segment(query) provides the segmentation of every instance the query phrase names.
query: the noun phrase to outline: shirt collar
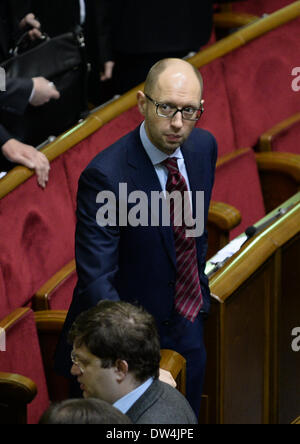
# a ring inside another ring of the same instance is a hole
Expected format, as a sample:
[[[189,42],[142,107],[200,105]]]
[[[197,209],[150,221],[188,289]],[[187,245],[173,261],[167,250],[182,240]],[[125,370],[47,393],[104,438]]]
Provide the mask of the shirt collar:
[[[146,391],[151,385],[155,379],[151,377],[142,384],[132,391],[115,402],[113,405],[115,407],[125,414]]]
[[[179,146],[174,153],[170,156],[167,155],[157,148],[155,146],[150,140],[146,132],[145,126],[145,122],[144,121],[140,127],[140,136],[143,146],[149,157],[153,165],[156,166],[160,164],[169,157],[175,157],[178,159],[183,159],[183,155]]]

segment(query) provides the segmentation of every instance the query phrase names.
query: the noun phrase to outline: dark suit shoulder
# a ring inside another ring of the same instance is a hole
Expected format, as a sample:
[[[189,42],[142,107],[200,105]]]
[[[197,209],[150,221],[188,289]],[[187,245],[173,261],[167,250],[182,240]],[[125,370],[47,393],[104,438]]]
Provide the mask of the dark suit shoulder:
[[[207,130],[200,128],[195,128],[191,133],[191,134],[188,140],[201,141],[201,143],[202,143],[206,144],[208,148],[215,148],[217,147],[217,143],[215,138],[213,134]]]
[[[86,170],[93,168],[99,169],[105,173],[109,174],[111,169],[113,169],[115,175],[118,168],[126,161],[127,157],[128,148],[133,146],[137,146],[140,142],[139,135],[139,127],[134,130],[130,132],[102,151],[93,158],[91,162],[87,165]]]
[[[155,380],[145,393],[143,394],[129,410],[127,414],[135,424],[197,424],[196,418],[189,404],[185,398],[180,392],[169,385],[158,380]]]

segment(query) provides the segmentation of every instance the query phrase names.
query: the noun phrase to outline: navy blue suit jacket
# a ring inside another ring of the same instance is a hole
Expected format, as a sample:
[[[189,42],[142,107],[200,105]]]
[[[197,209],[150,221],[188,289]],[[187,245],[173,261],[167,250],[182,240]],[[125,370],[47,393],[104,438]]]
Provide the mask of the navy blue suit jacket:
[[[161,186],[153,166],[141,143],[138,127],[95,157],[82,174],[79,183],[77,203],[76,254],[78,280],[59,348],[58,361],[65,359],[66,354],[64,350],[67,331],[79,313],[96,305],[100,299],[122,300],[141,305],[155,317],[159,330],[161,324],[170,318],[173,312],[176,275],[176,257],[172,227],[141,227],[120,226],[100,228],[96,221],[96,214],[100,206],[96,201],[97,194],[102,190],[112,191],[118,200],[120,183],[127,183],[128,193],[138,190],[144,191],[151,202],[151,191],[161,191]],[[215,166],[217,157],[217,148],[215,139],[209,132],[195,128],[181,148],[189,179],[191,191],[205,191],[205,226],[207,219],[208,211],[214,179]],[[204,273],[207,248],[207,231],[196,240],[200,280],[204,302],[203,310],[209,312],[210,294],[207,278]],[[193,210],[195,210],[195,193],[193,193]]]

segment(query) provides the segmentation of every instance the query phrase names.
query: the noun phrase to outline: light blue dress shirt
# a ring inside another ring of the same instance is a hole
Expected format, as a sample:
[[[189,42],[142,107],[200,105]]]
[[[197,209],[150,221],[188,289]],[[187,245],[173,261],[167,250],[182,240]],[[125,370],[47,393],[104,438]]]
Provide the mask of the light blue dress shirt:
[[[114,403],[113,406],[125,414],[146,391],[149,387],[150,387],[154,380],[154,378],[150,378],[147,380],[141,385]]]
[[[169,157],[175,157],[179,160],[177,162],[179,171],[185,179],[187,186],[187,188],[190,192],[190,186],[185,164],[183,156],[179,146],[174,153],[170,156],[164,153],[154,146],[148,137],[145,128],[145,122],[143,122],[140,128],[140,134],[141,140],[145,150],[149,157],[154,167],[162,188],[165,193],[166,189],[166,185],[168,176],[168,169],[164,166],[160,164]]]

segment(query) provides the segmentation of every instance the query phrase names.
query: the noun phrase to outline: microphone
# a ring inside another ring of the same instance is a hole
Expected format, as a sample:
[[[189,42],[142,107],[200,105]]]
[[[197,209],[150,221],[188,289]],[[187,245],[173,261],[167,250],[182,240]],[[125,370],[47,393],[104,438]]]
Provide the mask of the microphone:
[[[246,236],[247,234],[247,239],[245,242],[247,241],[254,236],[254,235],[259,233],[269,226],[272,223],[283,215],[287,213],[292,206],[291,206],[287,208],[280,208],[275,215],[269,218],[268,220],[261,224],[256,226],[249,226],[245,231]]]
[[[253,226],[249,226],[245,231],[245,233],[247,236],[247,240],[254,236],[257,231],[257,228]]]
[[[245,231],[247,238],[242,244],[240,247],[241,249],[245,244],[245,243],[255,235],[261,232],[275,221],[288,212],[293,206],[293,205],[288,206],[290,207],[284,208],[280,208],[273,216],[269,218],[264,222],[259,225],[255,226],[249,226]],[[217,271],[224,266],[226,262],[230,259],[231,255],[227,257],[222,261],[217,263],[215,266],[207,275],[209,278]]]

